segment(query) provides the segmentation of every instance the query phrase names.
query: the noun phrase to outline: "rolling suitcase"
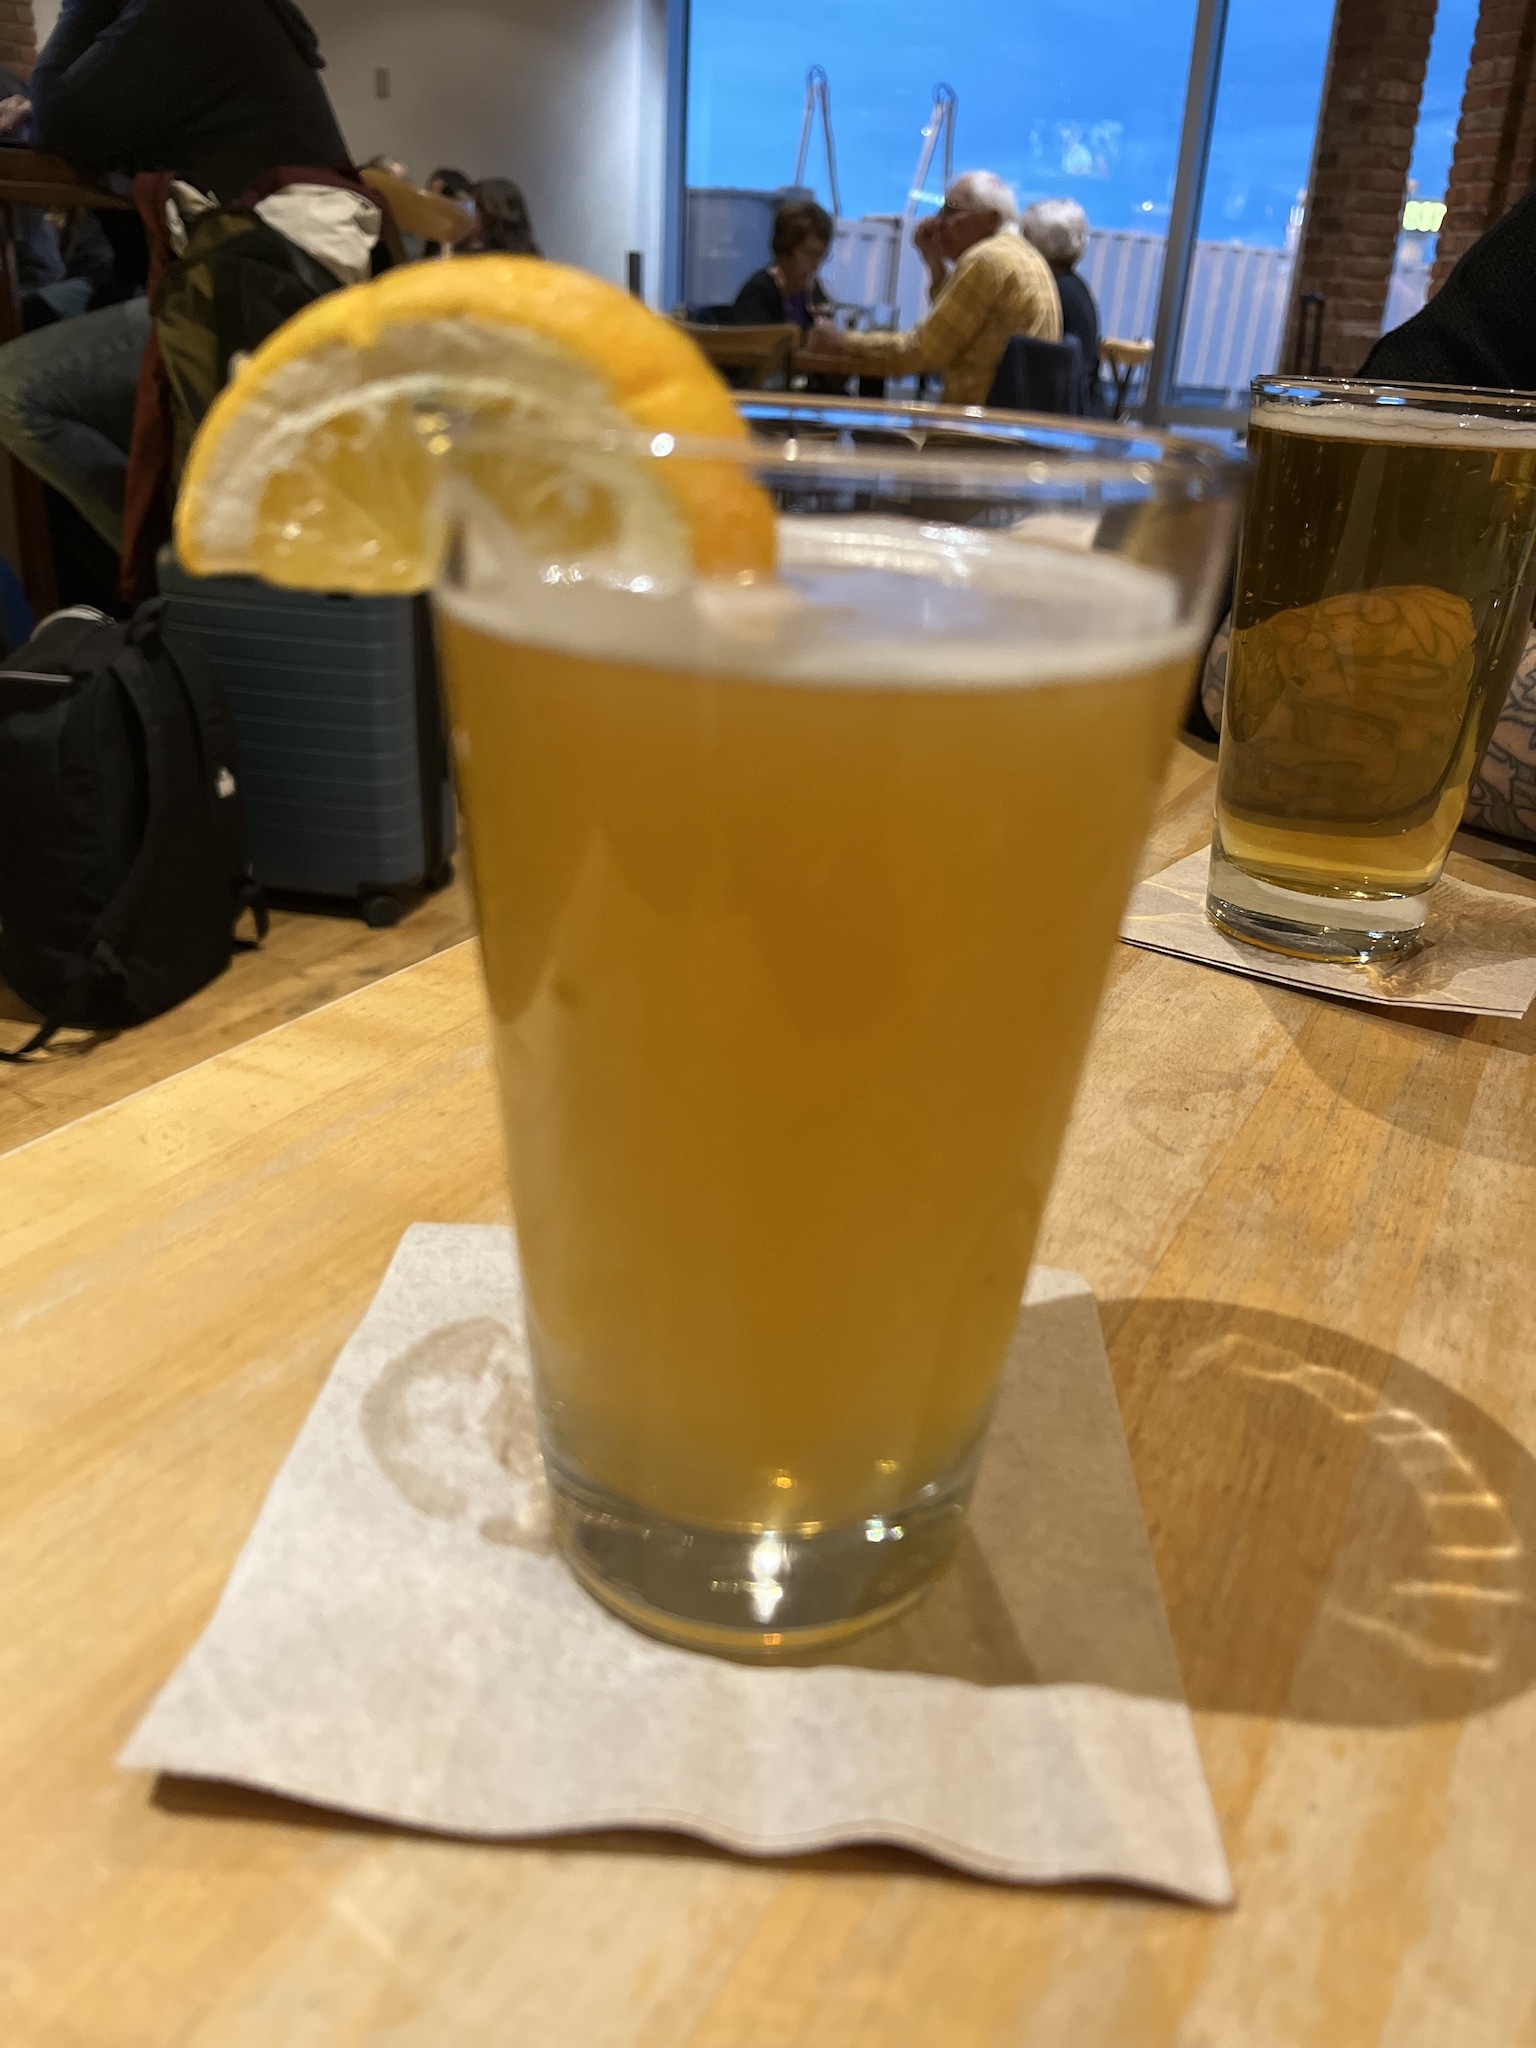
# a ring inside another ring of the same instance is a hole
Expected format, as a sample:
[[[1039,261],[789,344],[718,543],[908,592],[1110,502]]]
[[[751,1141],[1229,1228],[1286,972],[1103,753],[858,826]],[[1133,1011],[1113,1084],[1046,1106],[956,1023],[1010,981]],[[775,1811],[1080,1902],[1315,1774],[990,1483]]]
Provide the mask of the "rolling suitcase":
[[[398,923],[411,892],[438,889],[452,879],[455,821],[427,601],[281,591],[248,578],[193,578],[166,549],[158,564],[168,623],[201,645],[224,687],[241,748],[248,847],[254,872],[265,889],[354,898],[367,924]]]

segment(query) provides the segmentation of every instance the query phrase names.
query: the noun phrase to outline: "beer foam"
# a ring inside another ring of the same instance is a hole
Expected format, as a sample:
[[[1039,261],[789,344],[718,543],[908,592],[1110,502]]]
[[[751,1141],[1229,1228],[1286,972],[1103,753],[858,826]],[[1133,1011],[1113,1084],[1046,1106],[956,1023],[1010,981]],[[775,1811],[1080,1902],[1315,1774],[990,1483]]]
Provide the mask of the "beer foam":
[[[1251,410],[1249,426],[1313,438],[1414,447],[1536,451],[1536,406],[1528,418],[1505,420],[1402,404],[1342,404],[1298,405],[1259,402]]]
[[[628,664],[739,674],[758,681],[821,687],[998,688],[1098,679],[1194,658],[1202,638],[1201,623],[1183,616],[1174,579],[1104,551],[1030,536],[1026,527],[995,531],[872,516],[791,518],[780,522],[780,575],[748,583],[642,579],[640,590],[548,571],[537,573],[499,538],[494,550],[469,538],[462,587],[439,590],[437,601],[452,617],[495,637]]]

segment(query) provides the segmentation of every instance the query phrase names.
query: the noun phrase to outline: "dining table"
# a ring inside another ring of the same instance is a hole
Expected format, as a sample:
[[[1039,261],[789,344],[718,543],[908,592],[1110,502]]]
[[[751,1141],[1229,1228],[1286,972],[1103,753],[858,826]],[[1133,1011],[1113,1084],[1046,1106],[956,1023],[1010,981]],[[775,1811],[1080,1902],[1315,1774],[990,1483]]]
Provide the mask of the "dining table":
[[[26,147],[0,145],[0,346],[23,333],[14,208],[21,206],[52,210],[131,211],[132,199],[103,188],[62,158]],[[38,617],[53,609],[57,601],[57,588],[44,487],[39,477],[8,455],[21,580],[31,606]]]
[[[1030,1889],[975,1879],[895,1849],[851,1847],[782,1861],[739,1858],[680,1835],[618,1831],[519,1841],[448,1840],[219,1784],[124,1770],[114,1761],[148,1704],[204,1627],[273,1478],[408,1225],[509,1218],[477,951],[471,939],[0,1156],[0,1840],[0,2041],[30,2048],[976,2048],[1523,2048],[1536,2024],[1536,1025],[1323,997],[1118,945],[1037,1254],[1092,1284],[1198,1744],[1236,1883],[1236,1906],[1214,1911],[1104,1883]],[[1146,874],[1195,851],[1209,834],[1213,750],[1177,745],[1142,862]],[[1477,880],[1536,907],[1536,861],[1487,841],[1461,842]]]

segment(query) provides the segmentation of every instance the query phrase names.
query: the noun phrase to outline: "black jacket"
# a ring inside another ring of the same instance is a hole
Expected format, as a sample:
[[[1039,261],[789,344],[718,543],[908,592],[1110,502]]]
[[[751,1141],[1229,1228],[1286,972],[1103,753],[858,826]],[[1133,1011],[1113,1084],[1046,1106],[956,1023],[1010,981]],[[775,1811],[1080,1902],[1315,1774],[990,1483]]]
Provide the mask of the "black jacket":
[[[1374,346],[1360,374],[1373,380],[1536,391],[1536,194],[1527,194],[1464,254],[1443,286],[1417,315],[1382,337]]]
[[[234,200],[261,174],[281,166],[343,166],[347,148],[318,75],[322,62],[313,30],[292,0],[68,0],[31,76],[35,145],[95,172],[169,171],[226,201]]]
[[[1056,273],[1055,279],[1062,313],[1063,335],[1077,337],[1085,373],[1090,379],[1096,379],[1100,340],[1099,316],[1091,288],[1075,271]]]
[[[755,272],[746,280],[730,310],[730,324],[746,326],[787,324],[784,295],[770,269],[766,267]],[[807,325],[819,309],[830,307],[831,301],[817,279],[813,278],[806,294]]]

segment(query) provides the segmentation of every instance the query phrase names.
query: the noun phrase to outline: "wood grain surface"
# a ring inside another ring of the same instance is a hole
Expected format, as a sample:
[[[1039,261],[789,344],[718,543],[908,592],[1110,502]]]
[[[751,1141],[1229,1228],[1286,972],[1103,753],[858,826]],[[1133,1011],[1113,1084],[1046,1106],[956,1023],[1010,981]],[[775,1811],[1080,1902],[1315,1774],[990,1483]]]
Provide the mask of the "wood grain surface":
[[[0,1155],[88,1113],[462,941],[472,932],[468,892],[461,880],[415,905],[394,928],[370,929],[352,908],[273,907],[269,935],[258,951],[236,954],[224,975],[173,1010],[131,1031],[115,1034],[63,1032],[42,1052],[21,1065],[0,1067]],[[0,1043],[18,1047],[28,1037],[36,1015],[0,981]]]
[[[1358,1009],[1120,948],[1040,1253],[1094,1283],[1196,1726],[1241,1896],[1229,1915],[1096,1888],[1034,1893],[969,1881],[891,1852],[758,1865],[648,1834],[470,1847],[345,1822],[268,1799],[114,1771],[116,1748],[203,1623],[312,1398],[408,1222],[505,1216],[474,948],[467,944],[247,1042],[0,1159],[0,1591],[5,1619],[0,1686],[0,2037],[13,2048],[786,2048],[1516,2048],[1536,2042],[1532,1845],[1536,1837],[1536,1089],[1536,1027]],[[1182,749],[1144,868],[1192,851],[1208,827],[1209,765]]]

